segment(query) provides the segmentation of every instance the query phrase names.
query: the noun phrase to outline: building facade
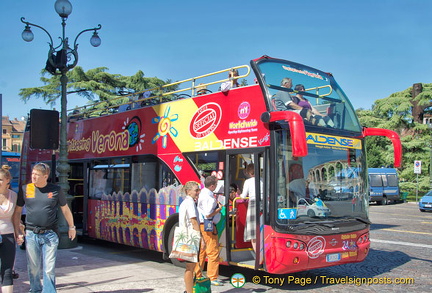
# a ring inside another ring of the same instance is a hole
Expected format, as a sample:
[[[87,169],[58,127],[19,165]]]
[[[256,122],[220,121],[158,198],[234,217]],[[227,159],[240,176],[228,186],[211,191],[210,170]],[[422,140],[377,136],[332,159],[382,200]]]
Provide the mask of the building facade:
[[[423,124],[432,124],[432,115],[430,114],[424,114],[423,119]]]
[[[24,132],[26,124],[26,120],[18,120],[16,117],[12,120],[9,119],[9,116],[2,116],[2,150],[5,151],[16,152],[20,153],[22,148],[22,144]]]

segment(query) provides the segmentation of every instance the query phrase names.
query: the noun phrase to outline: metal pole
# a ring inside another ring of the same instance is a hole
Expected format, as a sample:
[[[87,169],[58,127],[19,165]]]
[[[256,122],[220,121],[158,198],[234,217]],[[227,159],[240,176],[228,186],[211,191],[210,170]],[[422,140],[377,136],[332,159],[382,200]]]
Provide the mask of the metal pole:
[[[68,79],[66,75],[67,70],[62,70],[62,74],[60,79],[61,83],[61,97],[60,134],[59,157],[58,163],[57,170],[59,174],[59,182],[58,184],[66,196],[67,202],[71,211],[71,203],[74,197],[68,194],[70,188],[68,180],[70,168],[68,161],[67,136],[67,85]],[[69,227],[67,222],[61,210],[59,210],[58,215],[59,242],[58,249],[73,248],[77,246],[77,237],[72,242],[68,236]]]
[[[52,150],[51,163],[51,181],[54,185],[55,184],[56,174],[56,154],[55,150]]]
[[[62,75],[60,79],[61,83],[61,111],[60,124],[61,122],[60,129],[60,144],[59,163],[57,167],[59,174],[59,185],[65,194],[68,194],[69,189],[68,178],[68,173],[70,169],[68,162],[67,137],[67,95],[66,91],[67,83],[68,79],[65,72],[62,72]]]
[[[59,156],[57,169],[59,178],[59,182],[58,184],[67,198],[67,203],[71,211],[71,202],[74,198],[68,194],[70,188],[68,180],[70,168],[68,161],[67,136],[67,87],[68,79],[66,75],[69,69],[67,66],[67,60],[61,59],[62,64],[55,64],[60,66],[61,75],[60,79],[61,85],[61,101],[60,124],[60,135]],[[69,248],[77,247],[77,241],[76,237],[73,242],[68,238],[69,225],[60,209],[58,212],[59,247],[60,249]],[[68,40],[65,35],[66,18],[62,17],[62,44],[63,42],[62,51],[67,52],[69,47]],[[62,53],[60,50],[58,54]]]

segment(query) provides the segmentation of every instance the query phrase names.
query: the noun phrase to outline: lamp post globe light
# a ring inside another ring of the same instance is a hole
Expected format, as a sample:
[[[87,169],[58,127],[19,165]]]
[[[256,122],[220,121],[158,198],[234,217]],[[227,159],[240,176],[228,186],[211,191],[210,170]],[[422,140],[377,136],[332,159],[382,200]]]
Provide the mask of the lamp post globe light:
[[[25,17],[21,17],[21,22],[25,24],[25,28],[22,34],[23,41],[30,42],[35,38],[31,28],[36,27],[44,31],[49,36],[49,47],[48,58],[45,69],[53,75],[60,75],[61,89],[60,137],[59,150],[59,156],[57,170],[59,181],[59,185],[68,198],[68,202],[72,199],[68,194],[69,188],[68,177],[68,173],[70,169],[68,162],[67,139],[67,84],[68,80],[66,73],[71,69],[75,67],[78,62],[78,45],[77,40],[83,33],[93,31],[93,34],[90,40],[92,46],[97,47],[101,44],[101,40],[98,35],[98,31],[101,27],[100,23],[97,27],[83,30],[76,36],[72,47],[69,46],[68,39],[65,34],[66,21],[68,17],[72,12],[72,4],[67,0],[57,0],[54,5],[56,11],[62,20],[62,35],[60,38],[60,44],[55,48],[52,37],[46,29],[38,25],[25,21]],[[66,229],[66,239],[62,239],[62,225],[60,217],[59,225],[60,239],[59,248],[67,248],[69,241]],[[65,228],[68,229],[67,223]]]

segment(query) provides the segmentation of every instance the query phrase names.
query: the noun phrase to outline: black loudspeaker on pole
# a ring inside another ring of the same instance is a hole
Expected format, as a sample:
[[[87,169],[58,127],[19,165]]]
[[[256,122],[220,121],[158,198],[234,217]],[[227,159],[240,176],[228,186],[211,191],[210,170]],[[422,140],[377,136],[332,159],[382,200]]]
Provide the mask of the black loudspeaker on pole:
[[[52,110],[30,109],[30,147],[33,149],[58,149],[59,145],[59,112]]]

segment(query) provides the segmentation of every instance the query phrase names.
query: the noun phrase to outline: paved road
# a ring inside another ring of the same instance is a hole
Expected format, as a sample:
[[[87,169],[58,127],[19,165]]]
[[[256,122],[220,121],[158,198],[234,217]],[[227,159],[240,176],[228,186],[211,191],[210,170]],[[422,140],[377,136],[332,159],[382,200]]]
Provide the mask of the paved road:
[[[212,288],[214,292],[280,292],[287,291],[339,292],[343,291],[360,292],[432,292],[432,213],[420,213],[415,204],[406,203],[397,205],[379,206],[370,206],[370,217],[373,223],[371,227],[371,250],[365,261],[361,263],[338,266],[282,276],[277,276],[235,267],[221,267],[221,278],[228,282],[223,286]],[[57,275],[58,291],[71,293],[92,292],[130,293],[147,292],[183,292],[183,269],[161,260],[161,254],[104,242],[87,240],[80,243],[76,249],[58,250]],[[20,273],[20,277],[15,283],[15,292],[27,292],[29,287],[27,275],[25,271],[25,252],[18,248],[17,253],[16,270]],[[230,277],[235,273],[242,273],[248,282],[241,288],[233,288],[229,282]],[[368,285],[357,283],[362,281],[388,283]],[[260,278],[259,284],[253,284],[252,279]],[[339,282],[350,282],[355,284],[346,285]],[[411,284],[393,284],[396,282],[403,282]],[[310,280],[314,284],[306,284]]]

